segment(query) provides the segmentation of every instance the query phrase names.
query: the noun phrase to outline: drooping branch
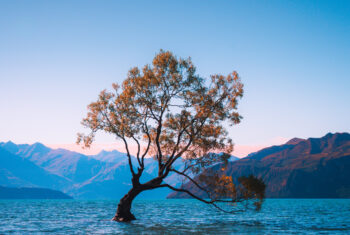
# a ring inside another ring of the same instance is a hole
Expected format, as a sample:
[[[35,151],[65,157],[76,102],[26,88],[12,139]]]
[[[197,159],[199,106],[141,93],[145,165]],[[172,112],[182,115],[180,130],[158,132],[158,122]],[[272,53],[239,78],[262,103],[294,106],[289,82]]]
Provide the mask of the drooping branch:
[[[186,174],[182,172],[178,171],[177,170],[172,168],[172,169],[169,170],[173,172],[174,172],[179,175],[184,177],[194,184],[196,186],[201,190],[205,192],[207,195],[209,199],[210,197],[210,193],[207,189],[203,187],[197,182],[192,178]]]
[[[188,190],[186,189],[180,188],[176,188],[168,184],[162,184],[156,187],[158,188],[163,187],[167,187],[173,191],[185,193],[189,195],[193,198],[198,200],[206,204],[212,205],[213,206],[219,210],[226,213],[234,213],[241,212],[244,210],[226,210],[218,206],[217,203],[223,202],[226,203],[235,203],[242,202],[242,200],[232,200],[228,201],[220,200],[207,200],[197,196]]]

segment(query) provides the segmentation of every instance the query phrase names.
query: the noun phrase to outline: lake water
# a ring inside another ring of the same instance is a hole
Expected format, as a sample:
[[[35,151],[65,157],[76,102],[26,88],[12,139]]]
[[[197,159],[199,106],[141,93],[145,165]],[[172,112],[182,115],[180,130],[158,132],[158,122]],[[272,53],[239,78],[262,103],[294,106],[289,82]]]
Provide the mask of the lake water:
[[[247,234],[272,234],[276,233],[289,234],[305,233],[310,234],[350,234],[350,199],[267,199],[260,212],[250,212],[231,214],[219,212],[213,208],[195,200],[136,200],[133,205],[133,212],[138,219],[130,223],[119,223],[110,221],[114,214],[117,202],[113,201],[54,200],[0,200],[0,234],[13,233],[22,234],[37,233],[74,234],[219,234],[230,234],[234,233]]]

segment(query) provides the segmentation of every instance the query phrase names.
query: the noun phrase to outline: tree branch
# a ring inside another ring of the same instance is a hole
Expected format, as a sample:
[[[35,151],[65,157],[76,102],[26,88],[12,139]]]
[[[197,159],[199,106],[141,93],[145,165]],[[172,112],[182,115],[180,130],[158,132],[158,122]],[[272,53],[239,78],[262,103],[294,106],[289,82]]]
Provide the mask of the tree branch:
[[[134,171],[132,162],[131,157],[128,146],[128,145],[126,140],[123,136],[122,139],[124,143],[125,147],[127,151],[128,161],[130,170],[133,176],[134,176],[136,175]]]
[[[140,155],[140,144],[138,140],[133,136],[132,135],[133,140],[137,143],[138,151],[137,149],[137,153],[136,157],[137,155],[137,160],[141,168],[142,168],[142,166],[139,155]]]
[[[106,119],[110,126],[110,127],[117,136],[123,140],[125,147],[127,151],[128,161],[130,170],[133,176],[135,176],[135,173],[133,169],[133,165],[131,159],[131,157],[128,146],[126,139],[125,140],[124,136],[120,135],[119,133],[114,127],[108,117],[107,114],[101,111],[101,113]]]
[[[144,166],[144,159],[148,152],[151,144],[151,139],[147,125],[147,121],[144,125],[145,126],[144,133],[147,135],[148,141],[147,147],[143,154],[141,158],[142,166],[143,168]]]
[[[210,195],[209,191],[200,185],[199,184],[199,183],[194,180],[194,179],[189,176],[188,175],[176,170],[176,169],[171,168],[170,171],[172,171],[182,176],[183,176],[189,180],[196,186],[200,189],[207,193],[207,195],[210,199]]]
[[[209,201],[199,197],[195,195],[189,191],[185,189],[182,189],[176,188],[168,184],[162,184],[158,186],[155,188],[163,187],[167,187],[173,190],[173,191],[182,192],[183,192],[200,201],[207,204],[212,205],[219,210],[224,212],[229,213],[243,212],[245,210],[231,210],[229,211],[222,208],[217,205],[216,202],[236,203],[241,201],[232,200],[228,201],[218,200],[211,200]]]

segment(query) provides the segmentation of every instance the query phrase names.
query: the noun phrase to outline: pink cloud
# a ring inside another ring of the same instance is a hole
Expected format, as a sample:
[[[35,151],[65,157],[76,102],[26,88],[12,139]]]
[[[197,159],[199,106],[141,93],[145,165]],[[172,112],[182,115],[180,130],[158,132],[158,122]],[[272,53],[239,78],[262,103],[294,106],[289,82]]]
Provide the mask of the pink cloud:
[[[61,148],[77,152],[88,155],[93,155],[97,154],[103,150],[109,151],[116,150],[120,152],[126,153],[126,151],[123,142],[116,142],[112,143],[93,143],[89,149],[83,149],[81,146],[74,143],[54,144],[46,144],[48,147],[56,149]],[[274,145],[278,145],[283,144],[289,140],[283,137],[276,137],[272,139],[265,142],[261,144],[253,145],[243,145],[237,144],[234,146],[234,150],[232,154],[233,155],[241,158],[246,156],[250,153],[255,152],[267,147]],[[129,148],[132,155],[136,155],[137,151],[137,144],[129,144]]]
[[[259,145],[253,146],[255,145],[235,145],[234,150],[232,154],[233,155],[240,158],[247,156],[250,153],[258,151],[268,146]]]
[[[236,144],[234,147],[233,155],[241,158],[246,156],[251,153],[261,150],[261,149],[275,145],[280,145],[285,143],[290,139],[283,137],[276,137],[272,139],[271,139],[260,144],[252,145],[242,145]]]

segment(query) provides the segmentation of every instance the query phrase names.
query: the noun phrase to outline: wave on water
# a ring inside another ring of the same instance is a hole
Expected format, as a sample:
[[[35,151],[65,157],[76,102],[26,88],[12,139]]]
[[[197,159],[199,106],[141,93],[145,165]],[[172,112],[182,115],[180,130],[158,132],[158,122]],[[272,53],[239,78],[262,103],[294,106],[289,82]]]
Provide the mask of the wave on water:
[[[231,214],[226,214],[195,200],[178,200],[136,200],[133,205],[133,212],[138,219],[129,223],[119,223],[111,221],[117,205],[117,201],[103,200],[92,201],[82,200],[0,200],[0,234],[7,233],[42,233],[71,234],[196,234],[200,233],[207,234],[230,234],[234,233],[249,234],[296,233],[320,234],[318,233],[345,234],[350,234],[350,199],[267,199],[260,212],[250,212]]]

